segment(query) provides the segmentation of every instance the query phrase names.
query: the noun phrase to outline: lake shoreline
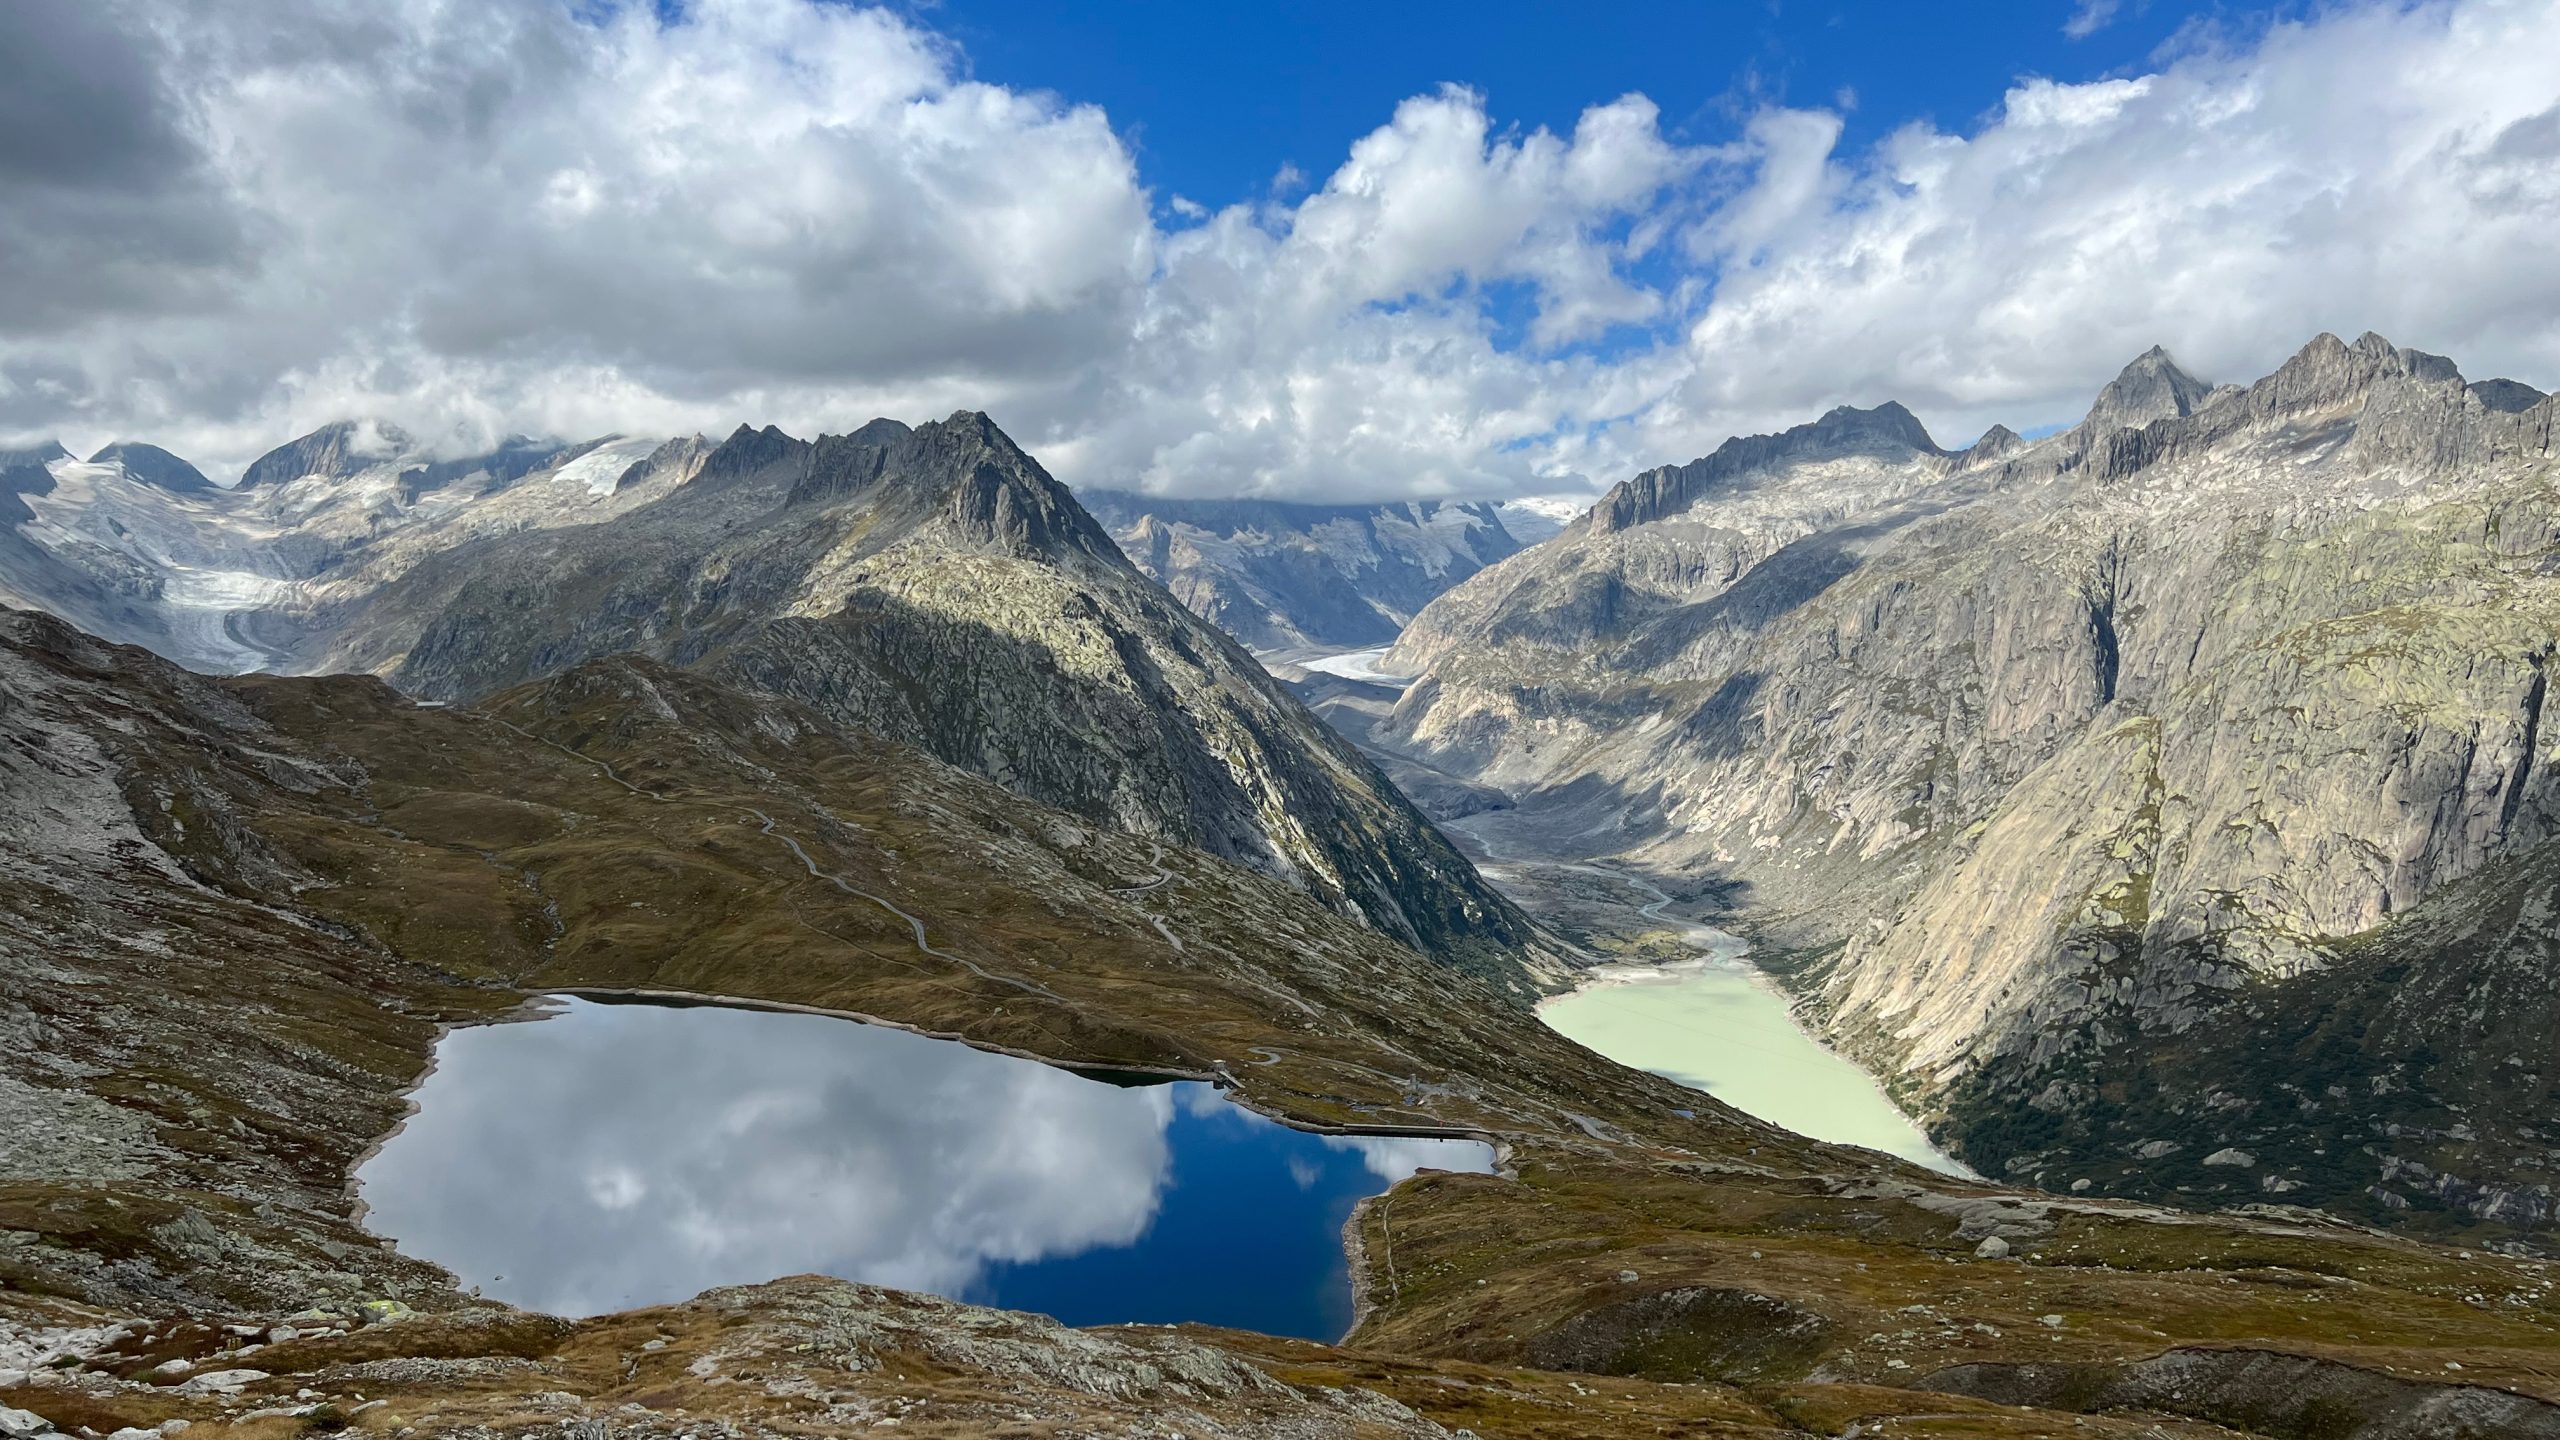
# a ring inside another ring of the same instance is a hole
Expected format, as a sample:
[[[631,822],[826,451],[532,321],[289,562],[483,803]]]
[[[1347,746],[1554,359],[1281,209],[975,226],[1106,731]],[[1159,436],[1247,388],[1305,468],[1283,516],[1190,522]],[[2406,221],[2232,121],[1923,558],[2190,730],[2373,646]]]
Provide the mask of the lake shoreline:
[[[1729,931],[1668,913],[1678,901],[1648,879],[1620,868],[1584,861],[1541,859],[1513,845],[1496,844],[1480,827],[1519,819],[1516,810],[1457,817],[1440,825],[1501,886],[1501,870],[1586,875],[1644,896],[1644,903],[1607,902],[1605,907],[1629,912],[1647,928],[1668,927],[1694,953],[1668,961],[1614,960],[1572,971],[1570,989],[1541,999],[1535,1013],[1551,1029],[1621,1064],[1654,1073],[1798,1135],[1881,1151],[1962,1179],[1983,1178],[1938,1148],[1896,1103],[1880,1078],[1803,1022],[1797,997],[1751,959],[1749,941]],[[1632,1007],[1602,1006],[1595,997],[1648,990],[1657,993]],[[1759,1053],[1764,1065],[1707,1073],[1714,1064],[1730,1065],[1735,1050]],[[1835,1109],[1829,1116],[1814,1116],[1808,1097],[1827,1094]],[[1790,1084],[1773,1083],[1777,1071],[1793,1075]]]

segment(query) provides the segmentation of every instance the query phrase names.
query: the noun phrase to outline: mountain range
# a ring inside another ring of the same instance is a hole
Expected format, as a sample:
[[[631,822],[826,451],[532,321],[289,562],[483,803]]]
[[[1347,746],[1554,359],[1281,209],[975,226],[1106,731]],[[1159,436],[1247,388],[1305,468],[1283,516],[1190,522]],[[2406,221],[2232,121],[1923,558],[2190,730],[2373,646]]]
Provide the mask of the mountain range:
[[[1258,500],[1184,500],[1108,490],[1083,490],[1078,496],[1138,567],[1194,611],[1259,652],[1339,651],[1386,645],[1434,597],[1521,548],[1498,505],[1429,500],[1374,506],[1334,506]]]
[[[2542,1263],[2418,1244],[2285,1207],[2203,1213],[1986,1186],[1794,1135],[1562,1040],[1497,984],[1425,957],[1270,874],[1090,821],[789,700],[633,653],[592,658],[468,705],[422,704],[371,676],[206,676],[13,609],[0,630],[0,1062],[0,1419],[27,1435],[217,1424],[438,1435],[727,1432],[761,1440],[896,1420],[922,1434],[1073,1428],[1091,1434],[1600,1440],[1655,1428],[1769,1440],[1855,1426],[1957,1436],[2560,1435],[2560,1398],[2540,1368],[2557,1305]],[[1418,1174],[1349,1217],[1359,1323],[1340,1347],[1183,1325],[1069,1330],[1047,1319],[808,1275],[718,1289],[679,1303],[571,1321],[490,1303],[367,1229],[346,1177],[401,1115],[446,1028],[522,1019],[529,998],[560,993],[771,1005],[874,1020],[1122,1075],[1212,1079],[1245,1104],[1358,1145],[1363,1133],[1469,1133],[1499,1145],[1500,1174]]]
[[[645,653],[760,692],[804,701],[841,724],[904,738],[1030,798],[1127,830],[1193,846],[1285,879],[1387,933],[1521,988],[1554,981],[1556,953],[1351,746],[1307,713],[1230,639],[1149,584],[1073,497],[981,414],[913,427],[885,419],[813,442],[743,426],[726,440],[609,438],[575,446],[516,440],[487,456],[431,461],[396,429],[348,421],[269,452],[230,490],[171,484],[130,445],[78,463],[55,447],[0,468],[0,491],[27,512],[0,543],[0,599],[41,608],[203,669],[382,674],[420,698],[467,702],[605,654]]]
[[[1407,762],[1499,788],[1560,845],[1618,857],[1722,900],[1834,1041],[1884,1072],[1896,1096],[1976,1168],[2045,1186],[2229,1203],[2278,1197],[2364,1218],[2487,1237],[2539,1231],[2552,1221],[2560,1160],[2546,1131],[2560,1069],[2550,909],[2560,810],[2547,691],[2560,629],[2560,402],[2514,380],[2466,381],[2453,362],[2368,335],[2350,344],[2326,335],[2253,384],[2209,386],[2156,349],[2128,364],[2079,425],[2030,442],[2003,428],[1950,451],[1898,404],[1847,410],[1628,479],[1557,538],[1491,567],[1433,602],[1401,636],[1385,668],[1420,676],[1371,737]]]

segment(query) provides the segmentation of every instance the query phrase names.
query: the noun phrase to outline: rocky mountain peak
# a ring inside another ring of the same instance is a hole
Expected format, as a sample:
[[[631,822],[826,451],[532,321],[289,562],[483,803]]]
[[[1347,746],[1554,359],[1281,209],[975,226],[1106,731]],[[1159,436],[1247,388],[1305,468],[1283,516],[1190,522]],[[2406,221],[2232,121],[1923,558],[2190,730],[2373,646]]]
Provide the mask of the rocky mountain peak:
[[[1960,461],[1967,467],[1995,464],[2024,449],[2028,443],[2016,432],[2003,424],[1995,424],[1960,454]]]
[[[70,458],[70,453],[57,439],[19,448],[0,448],[0,472],[30,467],[40,468],[55,460]]]
[[[698,485],[714,485],[723,479],[757,474],[778,463],[803,446],[802,442],[773,425],[758,428],[742,423],[706,457],[696,479]]]
[[[2546,393],[2524,383],[2505,378],[2495,378],[2472,383],[2466,389],[2490,411],[2510,414],[2523,412],[2547,399]]]
[[[411,448],[411,438],[396,426],[373,420],[348,420],[331,423],[265,454],[246,469],[237,488],[244,490],[258,487],[280,485],[311,476],[332,479],[346,479],[379,462],[396,457]]]
[[[1897,401],[1888,401],[1864,410],[1844,405],[1832,409],[1810,425],[1785,432],[1783,438],[1803,437],[1797,448],[1804,450],[1835,447],[1842,449],[1898,446],[1931,453],[1942,453],[1918,417]]]
[[[847,443],[872,447],[886,447],[913,434],[912,428],[903,422],[887,417],[877,417],[841,438]]]
[[[961,411],[945,420],[919,427],[888,452],[890,468],[946,491],[942,515],[965,542],[1026,558],[1057,560],[1077,557],[1117,566],[1127,563],[1106,532],[1070,493],[983,412]]]
[[[2157,344],[2127,365],[2100,393],[2084,423],[2090,434],[2101,437],[2118,429],[2137,428],[2162,419],[2181,417],[2195,413],[2212,393],[2212,387],[2181,369],[2165,349]]]
[[[912,428],[893,419],[876,419],[849,433],[802,441],[775,427],[741,426],[706,459],[695,486],[778,484],[784,509],[825,508],[860,496],[887,507],[902,525],[940,519],[968,546],[1050,562],[1077,556],[1115,565],[1124,563],[1108,536],[1062,486],[983,413],[963,410],[944,420]]]
[[[2351,345],[2324,331],[2251,390],[2260,410],[2275,414],[2329,408],[2353,400],[2380,381],[2404,378],[2428,384],[2461,384],[2460,372],[2452,361],[2443,356],[2397,347],[2380,335],[2367,331]]]
[[[1788,465],[1859,456],[1890,462],[1945,454],[1914,414],[1898,402],[1888,401],[1868,409],[1840,405],[1814,421],[1778,433],[1730,438],[1708,456],[1683,466],[1657,468],[1620,483],[1588,513],[1585,522],[1594,533],[1605,534],[1668,517],[1690,508],[1710,489]]]
[[[89,464],[118,465],[129,477],[174,493],[193,494],[209,492],[216,487],[191,463],[157,446],[138,442],[118,442],[104,447],[89,457]]]

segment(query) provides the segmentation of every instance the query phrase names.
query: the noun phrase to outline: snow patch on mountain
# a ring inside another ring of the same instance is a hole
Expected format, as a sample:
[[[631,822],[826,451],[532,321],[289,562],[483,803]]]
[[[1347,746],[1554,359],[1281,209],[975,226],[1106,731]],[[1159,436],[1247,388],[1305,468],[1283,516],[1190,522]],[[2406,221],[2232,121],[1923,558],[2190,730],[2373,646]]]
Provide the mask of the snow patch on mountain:
[[[577,487],[591,498],[611,497],[624,474],[658,447],[660,440],[643,438],[617,438],[605,442],[556,469],[551,476],[551,484]]]
[[[1558,533],[1591,506],[1594,497],[1587,495],[1552,495],[1524,497],[1504,502],[1497,508],[1503,525],[1523,546],[1535,544]]]

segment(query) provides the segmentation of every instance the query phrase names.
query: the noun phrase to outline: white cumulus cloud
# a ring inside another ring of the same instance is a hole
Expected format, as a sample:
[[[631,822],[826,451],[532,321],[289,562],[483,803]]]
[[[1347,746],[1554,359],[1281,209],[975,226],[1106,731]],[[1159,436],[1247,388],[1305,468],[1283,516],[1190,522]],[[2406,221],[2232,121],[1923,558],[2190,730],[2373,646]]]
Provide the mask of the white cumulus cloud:
[[[1114,119],[1088,103],[974,80],[962,53],[913,18],[816,0],[587,0],[103,0],[0,8],[0,49],[29,58],[0,122],[0,434],[153,439],[221,471],[319,422],[370,413],[459,447],[520,429],[575,437],[776,422],[802,432],[983,407],[1073,482],[1323,498],[1571,493],[1841,404],[1903,399],[1951,443],[1989,425],[2065,422],[2124,360],[2157,341],[2212,379],[2259,374],[2318,330],[2379,331],[2454,356],[2472,373],[2560,383],[2560,69],[2560,5],[2544,0],[2345,4],[2249,32],[2195,31],[2141,75],[2023,80],[1968,127],[1912,126],[1851,148],[1836,110],[1765,108],[1718,134],[1675,134],[1646,96],[1601,97],[1565,132],[1509,125],[1493,99],[1459,87],[1403,99],[1323,177],[1282,169],[1263,192],[1224,207],[1152,192]]]

